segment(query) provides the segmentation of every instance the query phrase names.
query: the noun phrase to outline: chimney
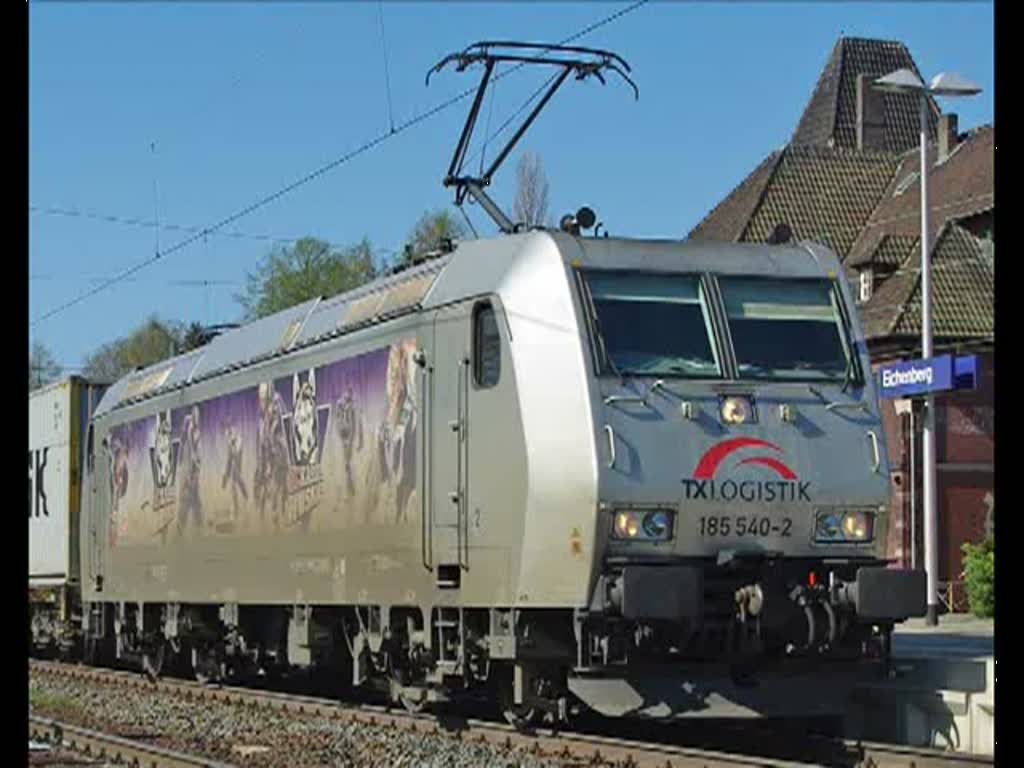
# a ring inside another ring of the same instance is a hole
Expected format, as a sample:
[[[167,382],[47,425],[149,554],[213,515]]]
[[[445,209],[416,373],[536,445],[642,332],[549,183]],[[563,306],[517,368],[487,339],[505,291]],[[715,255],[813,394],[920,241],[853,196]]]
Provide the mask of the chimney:
[[[856,129],[857,149],[861,151],[885,151],[885,100],[884,93],[871,87],[871,83],[877,77],[863,74],[857,76],[856,96],[857,100]]]
[[[938,150],[936,163],[941,163],[945,161],[957,146],[958,142],[958,121],[957,114],[940,114],[937,130],[938,138]]]

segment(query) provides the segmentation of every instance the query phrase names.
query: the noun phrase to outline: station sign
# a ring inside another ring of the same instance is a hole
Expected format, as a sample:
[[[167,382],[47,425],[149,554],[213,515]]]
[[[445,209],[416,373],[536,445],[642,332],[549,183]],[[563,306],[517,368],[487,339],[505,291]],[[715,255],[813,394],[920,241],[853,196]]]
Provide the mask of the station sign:
[[[957,389],[974,389],[977,385],[980,367],[978,355],[954,357],[950,354],[937,357],[914,360],[879,367],[880,394],[884,398],[897,398],[910,397]]]

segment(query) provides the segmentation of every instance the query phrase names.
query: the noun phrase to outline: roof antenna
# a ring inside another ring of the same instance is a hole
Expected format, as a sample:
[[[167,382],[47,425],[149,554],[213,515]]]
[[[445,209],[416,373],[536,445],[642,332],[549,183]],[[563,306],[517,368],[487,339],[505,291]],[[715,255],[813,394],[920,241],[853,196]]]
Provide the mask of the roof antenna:
[[[470,65],[480,62],[484,64],[484,72],[443,183],[445,187],[456,187],[455,205],[462,206],[468,192],[481,205],[503,233],[512,233],[520,229],[483,190],[490,185],[495,172],[564,81],[573,73],[577,81],[593,76],[605,85],[604,71],[614,71],[631,86],[638,100],[638,88],[626,73],[631,71],[629,66],[620,56],[608,51],[583,47],[503,41],[485,41],[476,43],[459,52],[449,54],[427,72],[427,85],[431,76],[453,61],[457,72],[465,71]],[[485,93],[495,67],[498,62],[517,62],[519,66],[538,64],[560,67],[562,71],[554,78],[551,85],[502,150],[480,176],[464,175],[463,168],[472,135]]]
[[[790,242],[792,238],[792,231],[788,224],[780,221],[775,227],[769,236],[766,241],[768,244],[779,245]]]

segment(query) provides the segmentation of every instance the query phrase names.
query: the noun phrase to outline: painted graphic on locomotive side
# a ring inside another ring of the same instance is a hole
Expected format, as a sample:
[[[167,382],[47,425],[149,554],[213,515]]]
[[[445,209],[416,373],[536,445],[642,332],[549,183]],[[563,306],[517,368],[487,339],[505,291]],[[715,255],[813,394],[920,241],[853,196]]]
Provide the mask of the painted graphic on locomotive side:
[[[191,405],[166,411],[112,428],[106,442],[111,504],[110,541],[112,546],[158,544],[201,536],[262,535],[295,531],[309,533],[366,524],[392,525],[418,522],[416,482],[417,437],[420,426],[414,339],[405,339],[387,347]]]

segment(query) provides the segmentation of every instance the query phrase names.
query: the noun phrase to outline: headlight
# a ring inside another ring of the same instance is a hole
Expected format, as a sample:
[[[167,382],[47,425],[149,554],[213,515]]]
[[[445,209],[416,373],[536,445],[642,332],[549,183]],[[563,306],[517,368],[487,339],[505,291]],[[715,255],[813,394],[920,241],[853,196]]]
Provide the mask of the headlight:
[[[672,538],[674,524],[674,512],[666,510],[619,510],[614,513],[612,533],[613,538],[626,540],[647,541],[666,541]]]
[[[720,409],[722,421],[727,424],[742,424],[751,420],[751,407],[750,402],[746,397],[730,396],[723,399]]]
[[[864,510],[826,509],[816,511],[814,539],[816,543],[858,543],[869,542],[873,540],[874,511]]]

